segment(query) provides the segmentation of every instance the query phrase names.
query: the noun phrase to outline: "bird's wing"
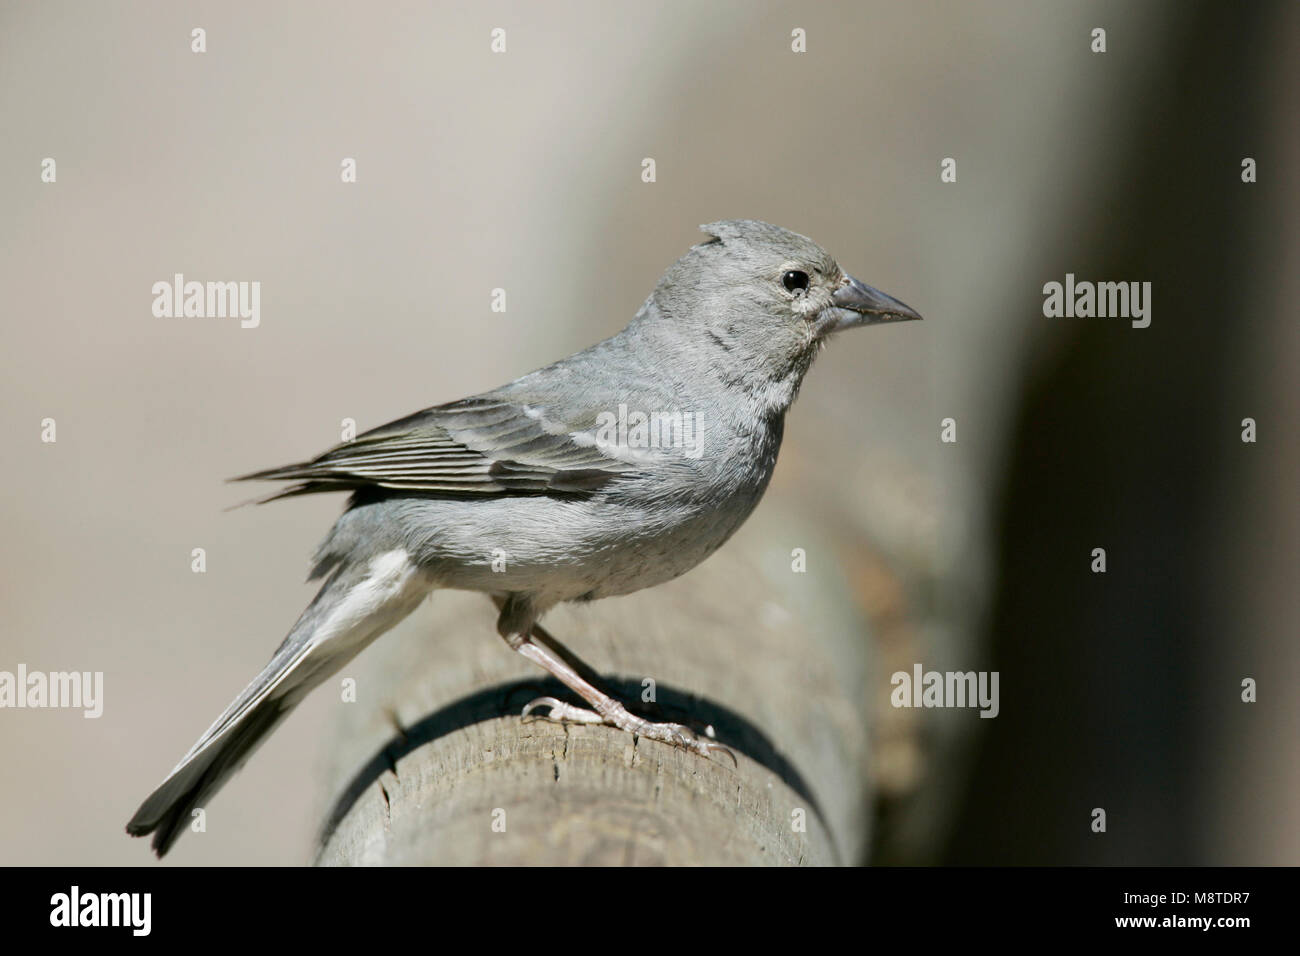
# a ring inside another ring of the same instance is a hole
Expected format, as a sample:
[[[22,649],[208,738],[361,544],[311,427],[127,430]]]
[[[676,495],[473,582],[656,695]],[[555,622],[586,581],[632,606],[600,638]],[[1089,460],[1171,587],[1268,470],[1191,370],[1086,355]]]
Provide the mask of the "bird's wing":
[[[265,500],[313,492],[372,487],[457,495],[488,496],[591,492],[619,475],[636,470],[636,464],[595,442],[595,413],[566,408],[564,412],[501,394],[490,393],[431,408],[372,430],[309,461],[241,476],[235,480],[297,480],[302,483]]]

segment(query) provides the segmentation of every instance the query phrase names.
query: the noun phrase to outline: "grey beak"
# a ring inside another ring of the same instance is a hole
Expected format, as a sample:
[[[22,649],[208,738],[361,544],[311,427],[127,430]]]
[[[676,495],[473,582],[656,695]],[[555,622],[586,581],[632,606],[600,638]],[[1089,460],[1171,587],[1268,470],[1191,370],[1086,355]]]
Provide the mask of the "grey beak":
[[[838,331],[846,328],[875,323],[914,320],[922,318],[915,310],[890,296],[850,276],[845,276],[840,286],[832,295],[834,321],[829,331]]]

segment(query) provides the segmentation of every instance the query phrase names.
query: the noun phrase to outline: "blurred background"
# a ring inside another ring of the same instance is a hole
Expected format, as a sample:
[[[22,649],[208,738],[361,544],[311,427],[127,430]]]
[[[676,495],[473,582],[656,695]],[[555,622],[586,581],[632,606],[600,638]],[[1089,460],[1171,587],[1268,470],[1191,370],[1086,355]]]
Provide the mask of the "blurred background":
[[[222,478],[311,456],[338,441],[347,417],[361,429],[502,383],[617,332],[706,221],[764,218],[815,238],[850,272],[919,309],[926,322],[845,335],[821,356],[791,414],[771,497],[797,503],[833,536],[836,571],[851,582],[879,691],[871,701],[873,847],[863,860],[887,863],[1288,864],[1300,863],[1298,565],[1300,224],[1294,170],[1300,167],[1300,5],[1184,2],[671,3],[0,3],[0,288],[0,412],[7,489],[0,499],[0,669],[104,671],[104,716],[90,721],[74,710],[0,710],[0,863],[149,863],[146,846],[121,831],[133,809],[267,658],[311,595],[305,563],[343,502],[330,495],[227,511],[257,491]],[[299,863],[310,857],[332,701],[312,696],[218,798],[246,826],[179,843],[168,863]],[[1001,715],[891,709],[887,676],[916,662],[936,670],[998,670]],[[1043,286],[1065,277],[1152,282],[1152,323],[1043,317]],[[261,321],[155,318],[151,286],[180,272],[188,279],[261,282]],[[1092,808],[1107,809],[1107,833],[1090,831]],[[1107,549],[1107,573],[1090,572],[1094,547]],[[1241,702],[1242,679],[1258,681],[1258,702]],[[1244,158],[1257,161],[1258,183],[1241,182]],[[205,548],[207,572],[191,572],[192,549]],[[507,312],[490,310],[494,288],[507,290]],[[943,159],[956,159],[956,182],[940,182]],[[356,183],[340,181],[344,158],[356,159]],[[57,443],[40,440],[45,418],[57,421]],[[944,418],[956,421],[956,443],[939,440]],[[491,52],[492,29],[505,29],[506,52]],[[1257,421],[1258,441],[1241,442],[1246,417]],[[191,52],[193,29],[205,30],[206,53]],[[397,630],[419,631],[424,607]]]

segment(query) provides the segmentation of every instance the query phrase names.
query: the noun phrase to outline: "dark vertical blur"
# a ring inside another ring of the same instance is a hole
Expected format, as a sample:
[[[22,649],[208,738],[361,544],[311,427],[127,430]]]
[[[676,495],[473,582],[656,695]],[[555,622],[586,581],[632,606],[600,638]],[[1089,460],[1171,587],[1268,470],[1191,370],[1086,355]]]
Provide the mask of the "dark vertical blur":
[[[1278,63],[1299,53],[1294,18],[1281,5],[1180,4],[1169,60],[1132,79],[1133,127],[1079,149],[1127,150],[1127,169],[1112,196],[1080,209],[1037,263],[1044,279],[1152,280],[1152,325],[1142,331],[1115,319],[1062,319],[1056,345],[1027,368],[997,510],[999,583],[988,624],[993,666],[1001,671],[1002,714],[988,726],[944,859],[949,863],[1168,864],[1270,862],[1232,852],[1254,842],[1251,815],[1225,820],[1213,801],[1227,750],[1268,729],[1240,700],[1240,677],[1269,674],[1263,636],[1231,618],[1241,559],[1262,567],[1281,556],[1270,549],[1233,548],[1232,535],[1280,518],[1241,500],[1247,468],[1267,468],[1293,439],[1274,417],[1261,444],[1241,443],[1241,420],[1267,408],[1256,344],[1268,341],[1285,316],[1268,295],[1296,264],[1283,255],[1282,179],[1294,172],[1267,146],[1284,110],[1294,110],[1294,91],[1277,90]],[[1257,159],[1261,183],[1241,184],[1241,159]],[[1106,548],[1107,574],[1090,573],[1091,551]],[[1107,833],[1090,832],[1091,811],[1106,809]],[[1227,512],[1243,514],[1225,537],[1221,534]],[[1016,308],[1042,308],[1032,289]]]

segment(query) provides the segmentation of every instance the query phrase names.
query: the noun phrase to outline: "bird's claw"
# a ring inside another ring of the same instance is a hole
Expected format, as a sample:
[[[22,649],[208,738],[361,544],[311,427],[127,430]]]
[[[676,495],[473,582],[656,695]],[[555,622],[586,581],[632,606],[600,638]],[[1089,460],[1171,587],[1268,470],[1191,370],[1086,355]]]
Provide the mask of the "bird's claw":
[[[738,762],[734,752],[728,747],[708,738],[700,736],[689,728],[679,724],[651,725],[652,726],[666,726],[674,728],[677,736],[670,742],[706,757],[710,757],[715,753],[724,754],[731,759],[734,767],[738,767]]]
[[[615,702],[604,713],[574,705],[550,696],[544,696],[529,702],[522,710],[521,719],[546,720],[563,723],[606,724],[638,736],[660,741],[708,757],[715,753],[722,753],[731,759],[734,766],[738,766],[737,758],[731,749],[715,741],[698,735],[689,727],[676,723],[656,723],[636,716]],[[549,708],[547,713],[532,713],[538,708]]]
[[[591,724],[604,723],[604,718],[595,711],[579,707],[549,696],[542,696],[526,704],[521,713],[522,720],[546,720],[563,723],[568,722]],[[532,710],[541,707],[549,707],[549,713],[532,715]]]
[[[723,751],[735,761],[734,754],[725,747],[699,735],[689,727],[676,723],[654,723],[633,718],[635,722],[632,726],[622,728],[634,734],[678,746],[707,757],[714,751]]]

